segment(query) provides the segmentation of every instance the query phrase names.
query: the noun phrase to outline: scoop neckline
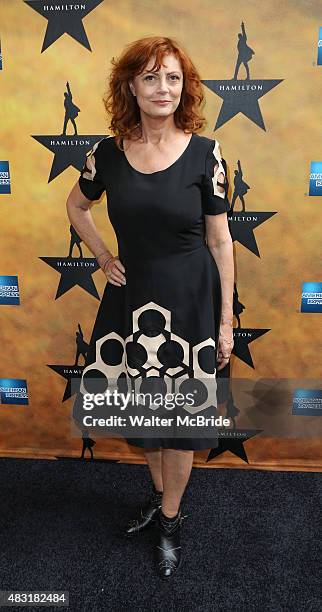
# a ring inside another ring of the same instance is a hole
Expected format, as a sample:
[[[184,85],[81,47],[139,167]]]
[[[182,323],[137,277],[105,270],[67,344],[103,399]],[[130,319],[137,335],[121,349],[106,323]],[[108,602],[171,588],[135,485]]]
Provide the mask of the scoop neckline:
[[[193,138],[195,134],[193,132],[186,147],[180,155],[172,164],[165,168],[164,169],[152,172],[145,173],[138,170],[131,165],[125,154],[124,150],[121,152],[123,152],[123,156],[127,164],[131,169],[131,170],[140,175],[145,176],[151,176],[164,173],[174,167],[184,156],[187,152],[191,145]],[[122,147],[123,145],[123,139],[122,141]]]

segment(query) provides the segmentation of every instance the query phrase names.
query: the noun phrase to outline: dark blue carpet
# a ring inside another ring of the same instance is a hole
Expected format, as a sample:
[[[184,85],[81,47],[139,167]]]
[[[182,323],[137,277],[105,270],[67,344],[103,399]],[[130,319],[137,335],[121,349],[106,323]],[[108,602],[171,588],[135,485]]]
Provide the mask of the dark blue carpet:
[[[184,559],[178,574],[168,583],[162,582],[154,572],[153,548],[155,539],[153,531],[129,541],[122,537],[122,526],[136,514],[136,509],[149,493],[150,484],[147,467],[95,461],[59,461],[0,458],[1,511],[0,515],[1,543],[0,590],[69,590],[70,611],[153,612],[157,611],[212,612],[322,612],[321,574],[322,542],[321,536],[322,474],[218,469],[194,469],[183,502],[184,513],[189,515],[183,524],[182,534]],[[20,607],[14,610],[63,610],[68,608]]]

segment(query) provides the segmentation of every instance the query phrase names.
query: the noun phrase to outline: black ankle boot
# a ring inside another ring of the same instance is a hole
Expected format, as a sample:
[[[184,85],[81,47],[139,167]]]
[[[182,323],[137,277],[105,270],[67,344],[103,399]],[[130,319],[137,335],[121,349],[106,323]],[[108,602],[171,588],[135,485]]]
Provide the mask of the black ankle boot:
[[[131,520],[125,532],[126,537],[136,535],[148,527],[156,523],[157,516],[162,504],[162,497],[163,493],[156,490],[153,485],[153,492],[148,503],[145,507],[140,509],[140,517],[137,519]]]
[[[161,509],[158,515],[158,526],[159,530],[158,535],[158,544],[156,549],[157,567],[159,576],[163,579],[167,579],[171,577],[179,567],[181,563],[181,551],[180,538],[181,524],[184,517],[181,513],[181,508],[178,513],[174,518],[169,518],[164,515]]]

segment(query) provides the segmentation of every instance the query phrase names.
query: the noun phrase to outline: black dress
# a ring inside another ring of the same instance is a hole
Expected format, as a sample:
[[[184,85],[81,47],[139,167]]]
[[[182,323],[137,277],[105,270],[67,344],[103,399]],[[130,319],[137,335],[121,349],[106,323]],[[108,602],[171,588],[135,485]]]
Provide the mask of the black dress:
[[[118,241],[118,256],[125,268],[126,285],[118,286],[107,282],[100,305],[90,341],[79,391],[74,402],[73,419],[80,425],[84,413],[81,403],[82,395],[91,390],[91,379],[96,377],[102,380],[103,388],[107,388],[110,379],[142,384],[145,389],[156,381],[178,386],[186,383],[189,378],[198,379],[202,398],[194,414],[209,406],[217,407],[216,386],[218,375],[216,353],[221,313],[221,285],[217,265],[205,241],[205,216],[229,212],[227,169],[217,141],[194,133],[180,157],[166,169],[146,174],[133,168],[122,151],[116,145],[114,136],[108,136],[96,143],[88,154],[79,181],[81,192],[90,200],[99,199],[103,192],[107,191],[107,210]],[[152,448],[204,449],[212,447],[217,435],[192,438],[165,436],[149,438],[142,428],[142,436],[124,436],[130,444]],[[221,171],[225,176],[225,193],[219,192],[217,178]]]

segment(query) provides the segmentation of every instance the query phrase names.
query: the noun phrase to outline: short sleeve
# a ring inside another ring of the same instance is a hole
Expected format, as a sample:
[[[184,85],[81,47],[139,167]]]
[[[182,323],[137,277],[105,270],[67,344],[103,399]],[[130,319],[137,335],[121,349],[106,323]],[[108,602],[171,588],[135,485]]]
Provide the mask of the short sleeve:
[[[101,140],[94,144],[91,150],[87,153],[85,162],[79,178],[79,187],[85,197],[90,200],[95,200],[99,199],[106,188],[99,169],[98,158],[98,148]]]
[[[228,189],[229,187],[227,175],[227,166],[226,162],[221,156],[220,147],[218,141],[214,140],[207,154],[205,164],[205,170],[202,183],[202,198],[203,214],[215,215],[229,211],[231,207],[228,198]],[[223,173],[224,179],[220,181],[218,177]],[[220,186],[222,189],[218,190]]]

